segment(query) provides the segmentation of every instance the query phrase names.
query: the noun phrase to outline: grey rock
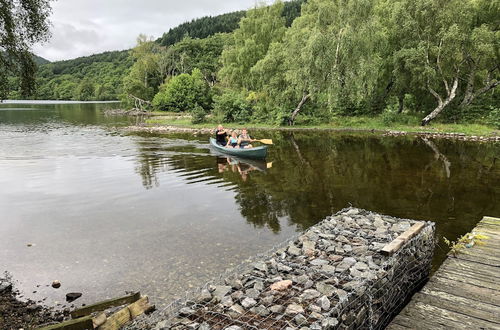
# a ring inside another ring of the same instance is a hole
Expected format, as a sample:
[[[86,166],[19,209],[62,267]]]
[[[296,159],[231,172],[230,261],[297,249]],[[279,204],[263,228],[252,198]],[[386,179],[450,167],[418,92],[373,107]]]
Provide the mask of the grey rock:
[[[209,291],[208,289],[203,289],[201,292],[199,297],[198,298],[199,301],[203,302],[207,302],[211,300],[212,299],[212,295]]]
[[[237,314],[243,314],[245,312],[243,308],[243,307],[238,304],[235,304],[230,307],[230,311],[231,311]]]
[[[243,330],[243,328],[239,326],[235,325],[230,325],[232,326],[225,327],[224,330]]]
[[[182,316],[187,316],[195,313],[195,310],[192,309],[188,307],[184,307],[179,310],[179,315]]]
[[[359,214],[359,209],[355,208],[352,208],[345,213],[347,215],[355,215]]]
[[[352,251],[352,246],[347,244],[344,244],[346,245],[342,245],[344,246],[342,247],[344,251],[348,253]]]
[[[232,291],[232,287],[230,286],[217,286],[215,290],[213,291],[212,295],[220,300],[226,295]]]
[[[245,291],[245,295],[248,297],[255,299],[259,297],[260,293],[258,290],[254,289],[249,289]]]
[[[297,314],[294,318],[294,322],[298,325],[301,325],[306,323],[307,321],[308,320],[304,317],[305,316],[301,314]]]
[[[328,317],[323,320],[321,324],[323,329],[327,330],[332,329],[334,329],[338,324],[339,323],[337,319],[336,318]]]
[[[347,292],[341,289],[336,289],[336,294],[339,299],[340,300],[344,300],[348,298],[348,296]]]
[[[336,267],[332,265],[324,265],[321,267],[321,271],[332,274],[335,273],[336,269]]]
[[[300,296],[301,299],[309,300],[314,299],[320,296],[322,294],[316,290],[312,289],[308,289],[304,291]]]
[[[316,243],[314,241],[306,240],[304,241],[303,242],[303,250],[304,252],[308,250],[314,251]]]
[[[199,323],[195,322],[191,323],[186,326],[188,330],[189,329],[195,330],[199,328]]]
[[[277,269],[278,271],[287,273],[292,271],[293,269],[291,267],[284,265],[280,263],[277,264]]]
[[[312,312],[320,313],[321,311],[321,307],[318,306],[313,304],[311,304],[306,308]]]
[[[224,296],[221,300],[221,304],[225,307],[229,307],[233,305],[233,298],[232,300],[231,296]]]
[[[284,310],[284,306],[280,305],[274,305],[269,308],[269,309],[272,313],[279,314],[283,312]]]
[[[252,298],[246,297],[241,303],[242,306],[247,309],[252,307],[256,305],[258,303]]]
[[[270,296],[267,296],[261,299],[261,303],[266,306],[268,306],[272,304],[274,300],[274,297],[272,295],[268,295]]]
[[[315,266],[326,265],[330,262],[329,261],[324,259],[319,258],[312,260],[310,263],[310,264]]]
[[[285,314],[289,315],[293,315],[297,314],[304,313],[304,310],[302,306],[297,304],[293,304],[288,305],[285,311]]]
[[[329,310],[331,306],[331,302],[330,301],[326,296],[321,296],[323,297],[318,298],[316,302],[316,303],[321,309],[325,311]]]
[[[251,312],[255,314],[257,314],[264,317],[269,315],[271,313],[270,310],[265,307],[261,305],[259,305],[250,309]]]
[[[267,272],[268,270],[268,268],[265,262],[262,262],[260,261],[253,264],[254,268],[263,272]]]
[[[238,300],[242,299],[244,295],[242,291],[236,291],[231,294],[232,299],[237,300]]]
[[[257,291],[262,291],[264,288],[264,283],[261,281],[256,281],[254,285],[254,289],[259,290]]]
[[[291,244],[288,249],[288,253],[292,255],[297,256],[301,255],[301,250],[295,246],[296,245]]]
[[[209,324],[205,322],[204,322],[199,326],[198,330],[209,330],[211,329]]]
[[[309,280],[304,283],[304,287],[305,289],[309,289],[309,288],[313,287],[314,283],[312,280]]]
[[[322,294],[329,297],[332,296],[335,291],[335,289],[333,285],[327,284],[323,282],[317,282],[315,286],[318,291]]]
[[[367,264],[363,262],[355,262],[357,263],[353,265],[353,269],[354,268],[358,270],[367,270],[369,268]]]
[[[311,319],[315,320],[322,319],[323,317],[321,313],[315,312],[311,312],[310,317]]]

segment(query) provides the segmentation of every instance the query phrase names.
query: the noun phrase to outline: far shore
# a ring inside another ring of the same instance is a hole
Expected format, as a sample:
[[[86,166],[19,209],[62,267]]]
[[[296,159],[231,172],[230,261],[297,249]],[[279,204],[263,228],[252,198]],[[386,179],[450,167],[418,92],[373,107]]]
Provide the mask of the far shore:
[[[252,131],[320,131],[366,133],[375,134],[386,136],[422,136],[432,138],[439,138],[470,141],[495,142],[500,142],[500,130],[493,127],[479,124],[456,124],[436,123],[425,127],[413,125],[403,125],[399,124],[389,125],[385,125],[379,118],[361,117],[347,117],[343,118],[338,118],[331,123],[318,125],[274,126],[268,124],[252,123],[247,124],[231,123],[225,123],[224,126],[230,129],[240,129],[245,127]],[[203,134],[211,134],[217,125],[216,123],[210,122],[199,124],[192,124],[188,116],[180,116],[176,118],[176,114],[159,114],[153,111],[153,116],[145,120],[145,123],[131,126],[124,129],[128,132],[135,133],[154,133],[158,134],[179,133],[188,133],[196,135]]]

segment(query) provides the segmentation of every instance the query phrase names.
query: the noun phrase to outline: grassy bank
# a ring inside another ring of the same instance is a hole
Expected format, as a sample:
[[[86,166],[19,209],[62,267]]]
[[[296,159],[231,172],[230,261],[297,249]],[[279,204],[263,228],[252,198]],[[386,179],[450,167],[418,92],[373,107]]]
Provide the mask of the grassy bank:
[[[380,116],[378,117],[338,117],[327,123],[321,124],[298,124],[293,126],[293,128],[337,129],[342,130],[350,129],[357,130],[398,131],[413,133],[422,132],[445,133],[462,133],[471,136],[488,136],[500,134],[500,130],[492,126],[480,124],[443,123],[437,122],[431,123],[427,126],[423,127],[414,123],[389,122],[386,118]],[[185,116],[177,117],[173,114],[168,115],[156,116],[146,119],[146,124],[154,126],[158,125],[173,126],[196,128],[212,128],[218,124],[210,120],[206,123],[196,124],[191,123],[191,119]],[[232,128],[240,128],[244,127],[251,128],[267,128],[271,129],[284,128],[290,128],[290,126],[275,126],[263,123],[251,123],[245,124],[233,123],[229,123],[224,126]]]

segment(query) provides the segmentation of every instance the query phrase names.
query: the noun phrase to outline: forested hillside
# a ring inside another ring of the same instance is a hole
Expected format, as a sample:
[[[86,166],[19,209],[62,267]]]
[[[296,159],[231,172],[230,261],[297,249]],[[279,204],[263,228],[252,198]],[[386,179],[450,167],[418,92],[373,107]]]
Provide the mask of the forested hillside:
[[[240,21],[237,29],[223,38],[224,45],[217,44],[210,54],[219,56],[199,63],[197,52],[207,52],[203,47],[195,49],[202,39],[184,39],[184,48],[175,50],[177,44],[163,51],[144,40],[138,43],[135,63],[125,85],[126,92],[151,101],[157,109],[172,111],[191,111],[195,122],[203,121],[206,114],[211,113],[217,121],[232,122],[262,122],[291,125],[297,123],[321,124],[341,116],[380,116],[386,124],[402,122],[427,124],[436,118],[453,122],[482,122],[500,126],[500,97],[496,87],[500,84],[500,22],[500,0],[455,0],[445,1],[423,0],[379,0],[357,1],[309,0],[303,3],[300,15],[294,20],[287,20],[286,10],[291,4],[278,2],[271,6],[258,7],[248,11]],[[148,77],[148,82],[143,85],[144,77]],[[175,57],[169,57],[169,53],[176,53]]]
[[[208,113],[214,120],[226,122],[262,122],[274,124],[321,124],[343,116],[364,116],[381,118],[388,125],[395,123],[426,124],[436,119],[447,122],[479,122],[500,126],[500,96],[497,87],[500,83],[500,0],[452,0],[446,1],[424,0],[369,0],[365,1],[295,0],[212,17],[200,18],[173,28],[156,41],[140,36],[136,47],[130,51],[110,52],[72,60],[40,65],[37,98],[90,100],[108,100],[131,95],[152,102],[154,109],[192,113],[194,122],[204,121]]]

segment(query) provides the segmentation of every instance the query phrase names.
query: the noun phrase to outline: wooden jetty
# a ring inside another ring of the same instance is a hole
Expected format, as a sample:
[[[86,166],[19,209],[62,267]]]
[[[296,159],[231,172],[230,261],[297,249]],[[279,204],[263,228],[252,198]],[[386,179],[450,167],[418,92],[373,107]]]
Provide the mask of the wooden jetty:
[[[471,233],[487,236],[481,242],[463,250],[454,257],[450,255],[421,291],[415,294],[410,302],[392,322],[387,328],[392,330],[407,329],[500,329],[500,218],[484,217]]]

